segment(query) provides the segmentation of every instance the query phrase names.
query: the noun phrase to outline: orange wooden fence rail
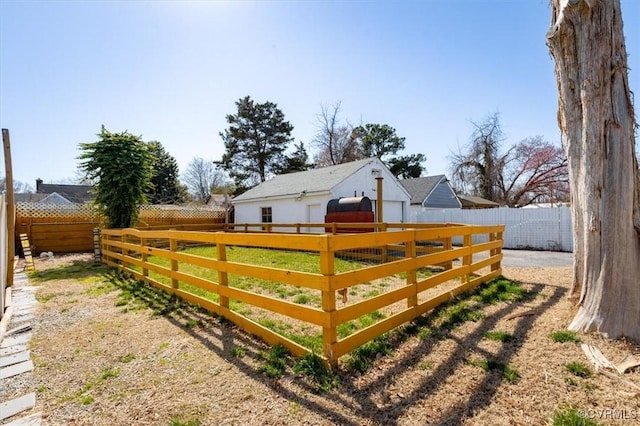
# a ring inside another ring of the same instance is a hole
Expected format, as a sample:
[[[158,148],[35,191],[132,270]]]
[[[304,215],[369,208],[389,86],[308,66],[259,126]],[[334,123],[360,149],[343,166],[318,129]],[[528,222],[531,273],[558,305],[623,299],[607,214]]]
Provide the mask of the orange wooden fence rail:
[[[386,227],[398,230],[357,234],[319,234],[206,232],[167,230],[142,231],[137,229],[101,230],[102,260],[108,265],[131,273],[134,277],[224,317],[270,344],[282,344],[298,357],[308,353],[310,349],[267,328],[230,307],[231,299],[322,328],[323,356],[330,364],[336,364],[339,358],[367,342],[423,314],[455,296],[499,276],[501,272],[503,226],[435,225],[400,224]],[[287,269],[228,261],[226,254],[235,247],[250,247],[274,250],[303,251],[312,255],[315,263],[313,272],[296,270],[296,265],[288,265]],[[308,306],[235,287],[229,284],[229,274],[266,280],[317,291],[321,301],[320,307]],[[363,300],[340,306],[336,303],[337,291],[399,274],[407,274],[401,286]],[[338,338],[337,328],[344,323],[401,302],[399,311],[345,337]],[[373,249],[378,256],[377,262],[364,263],[355,270],[342,271],[336,270],[336,259],[344,254]],[[215,246],[216,258],[186,253],[180,248],[193,242]],[[451,237],[462,237],[462,246],[444,245],[434,252],[419,250],[428,241],[451,241]],[[191,265],[217,272],[215,280],[182,271],[181,265]],[[417,270],[443,264],[449,267],[426,278],[418,278]],[[187,290],[188,285],[218,295],[217,302]],[[473,244],[473,235],[486,234],[486,242]],[[170,285],[150,276],[150,271],[168,278]],[[151,256],[166,259],[167,267],[150,261]],[[148,242],[165,241],[160,246]]]

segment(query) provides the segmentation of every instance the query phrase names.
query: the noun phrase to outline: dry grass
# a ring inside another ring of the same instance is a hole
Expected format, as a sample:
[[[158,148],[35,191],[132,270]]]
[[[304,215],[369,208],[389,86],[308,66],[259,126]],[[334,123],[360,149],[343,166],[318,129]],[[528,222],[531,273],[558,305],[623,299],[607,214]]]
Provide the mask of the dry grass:
[[[362,374],[340,369],[341,387],[325,393],[316,393],[306,380],[289,368],[282,378],[272,380],[259,372],[266,346],[229,323],[189,307],[173,303],[168,310],[166,302],[144,292],[136,299],[123,299],[121,291],[100,268],[94,269],[73,279],[53,279],[31,283],[40,286],[36,297],[41,301],[34,323],[34,337],[30,344],[36,369],[0,390],[0,398],[20,393],[26,388],[38,391],[36,410],[43,412],[45,424],[96,425],[248,425],[278,424],[413,425],[420,424],[515,425],[550,424],[554,412],[571,407],[593,411],[608,409],[626,410],[628,416],[640,405],[640,396],[632,389],[598,373],[584,378],[573,375],[565,366],[572,362],[588,363],[577,343],[555,343],[549,335],[564,328],[572,315],[572,303],[567,297],[571,276],[570,268],[504,269],[504,276],[521,282],[537,296],[525,302],[501,302],[483,307],[484,318],[467,322],[440,337],[418,332],[392,341],[392,354],[377,358],[370,369]],[[582,341],[598,346],[610,360],[619,361],[628,351],[640,356],[640,346],[622,341],[609,341],[594,335],[578,335]],[[72,264],[91,269],[89,255],[57,259],[52,262],[37,261],[38,270]],[[537,314],[507,320],[508,315],[538,307]],[[625,378],[640,385],[640,368],[625,374]],[[505,378],[505,366],[519,373],[512,381]],[[620,421],[602,418],[601,423],[633,424],[634,420]],[[488,338],[508,334],[510,339]]]

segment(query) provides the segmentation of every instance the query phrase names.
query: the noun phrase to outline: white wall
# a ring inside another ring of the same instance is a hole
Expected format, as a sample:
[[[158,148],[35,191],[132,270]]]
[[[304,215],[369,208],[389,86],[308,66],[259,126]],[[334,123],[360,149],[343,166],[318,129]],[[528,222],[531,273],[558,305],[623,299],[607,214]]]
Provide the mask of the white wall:
[[[359,196],[366,196],[370,198],[374,207],[374,215],[376,212],[375,204],[377,200],[377,183],[376,176],[380,175],[383,179],[382,182],[383,202],[383,222],[404,222],[408,219],[406,214],[410,201],[410,197],[404,188],[398,181],[379,160],[375,160],[361,169],[355,174],[346,179],[334,188],[332,192],[333,198],[348,197]]]
[[[307,195],[298,201],[295,196],[282,197],[238,203],[235,209],[235,223],[241,224],[246,223],[261,223],[261,207],[272,207],[272,217],[273,223],[308,223],[311,218],[311,222],[324,222],[324,216],[330,195]],[[286,230],[290,232],[291,228]]]
[[[505,224],[504,241],[504,247],[518,249],[533,249],[572,252],[573,248],[571,213],[569,207],[563,206],[552,208],[524,209],[508,208],[465,210],[452,209],[430,210],[415,212],[415,223],[460,223],[486,225]]]

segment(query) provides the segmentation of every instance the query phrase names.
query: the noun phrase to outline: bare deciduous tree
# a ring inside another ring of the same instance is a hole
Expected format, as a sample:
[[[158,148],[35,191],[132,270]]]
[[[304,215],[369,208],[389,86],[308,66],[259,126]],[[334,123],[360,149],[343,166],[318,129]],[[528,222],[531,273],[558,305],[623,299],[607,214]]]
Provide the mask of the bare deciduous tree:
[[[318,167],[322,167],[350,162],[362,158],[362,153],[356,136],[353,132],[353,127],[349,122],[341,123],[339,116],[342,102],[338,102],[330,107],[321,104],[321,113],[318,115],[317,132],[312,144],[320,151],[315,158],[315,162]]]
[[[565,142],[572,193],[572,206],[574,241],[574,272],[573,293],[579,292],[578,311],[568,328],[578,331],[597,331],[610,338],[627,337],[640,342],[640,287],[637,282],[640,275],[640,174],[635,153],[634,113],[628,81],[627,60],[620,4],[618,0],[552,0],[551,27],[547,35],[547,42],[554,60],[559,96],[559,126]]]
[[[479,196],[492,201],[499,201],[497,184],[500,171],[504,164],[505,156],[499,157],[500,146],[503,139],[498,113],[494,113],[480,123],[472,122],[474,129],[470,143],[464,150],[459,149],[458,153],[452,154],[450,158],[450,166],[453,185],[462,192]]]
[[[22,182],[14,180],[13,185],[14,193],[33,193],[34,191],[32,186],[27,183]],[[6,177],[0,177],[0,194],[6,191]]]
[[[457,153],[450,156],[450,168],[452,176],[452,186],[464,194],[477,195],[495,202],[512,207],[524,206],[536,202],[568,202],[569,192],[568,177],[566,157],[562,148],[545,141],[539,136],[526,139],[511,147],[505,152],[501,152],[500,146],[503,139],[498,114],[493,114],[481,123],[473,123],[474,129],[470,143],[464,150],[460,149]]]
[[[186,170],[183,176],[183,180],[187,186],[194,200],[204,203],[209,198],[212,193],[215,193],[218,188],[222,188],[229,185],[226,174],[217,167],[213,161],[208,161],[199,157],[195,157],[188,165]]]

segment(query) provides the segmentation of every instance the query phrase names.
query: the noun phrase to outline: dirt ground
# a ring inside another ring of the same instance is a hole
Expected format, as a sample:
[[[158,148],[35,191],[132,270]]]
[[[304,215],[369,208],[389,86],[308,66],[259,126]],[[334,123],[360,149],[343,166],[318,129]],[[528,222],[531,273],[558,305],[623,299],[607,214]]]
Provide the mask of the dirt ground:
[[[193,310],[176,315],[159,315],[150,308],[124,302],[118,289],[108,283],[108,275],[92,272],[74,279],[54,279],[36,282],[38,305],[31,348],[35,371],[5,381],[0,391],[0,401],[24,393],[25,389],[37,391],[36,411],[41,412],[46,425],[456,425],[550,425],[555,412],[571,407],[603,424],[640,424],[640,367],[619,376],[628,382],[596,373],[576,342],[555,343],[549,335],[565,328],[573,314],[573,302],[567,297],[571,278],[571,267],[556,268],[503,268],[504,277],[519,281],[539,295],[524,303],[501,302],[484,308],[485,318],[461,325],[444,338],[414,335],[394,345],[392,355],[379,357],[367,372],[360,374],[340,368],[341,387],[324,393],[317,393],[302,376],[289,369],[283,378],[271,379],[259,371],[266,345],[227,322]],[[640,357],[640,346],[624,341],[610,341],[593,334],[580,334],[582,342],[596,345],[607,358],[617,363],[629,353]],[[80,262],[91,270],[91,255],[77,255],[35,261],[39,271]],[[494,359],[517,370],[520,377],[512,383],[503,378],[501,371],[481,369],[478,360]],[[579,377],[569,372],[565,364],[578,361],[591,367],[591,377]],[[512,341],[502,343],[482,338],[487,331],[506,331],[515,337]],[[509,319],[509,315],[526,311],[536,307],[535,314]]]

